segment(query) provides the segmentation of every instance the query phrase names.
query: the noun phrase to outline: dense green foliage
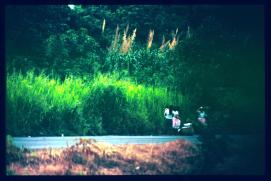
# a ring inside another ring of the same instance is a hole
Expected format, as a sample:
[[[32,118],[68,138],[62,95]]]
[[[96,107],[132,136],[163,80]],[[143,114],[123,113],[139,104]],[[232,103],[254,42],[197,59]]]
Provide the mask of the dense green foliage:
[[[25,75],[14,73],[7,76],[7,108],[8,112],[7,117],[9,124],[7,124],[7,131],[13,135],[60,135],[64,133],[67,135],[82,135],[121,134],[161,134],[164,130],[163,109],[169,102],[173,102],[178,105],[182,106],[183,110],[187,109],[188,103],[184,97],[178,94],[172,92],[168,92],[166,88],[161,87],[157,88],[140,85],[137,85],[130,80],[120,80],[119,75],[111,75],[111,76],[99,74],[93,80],[72,77],[68,77],[62,82],[57,78],[50,78],[44,74],[34,75],[33,70]]]
[[[166,105],[172,104],[180,107],[182,120],[196,120],[195,110],[198,106],[207,105],[211,108],[208,112],[210,125],[214,127],[219,131],[242,132],[263,132],[264,116],[264,67],[263,34],[263,8],[259,6],[231,6],[227,7],[213,6],[146,6],[133,5],[127,6],[114,5],[110,6],[78,5],[72,10],[66,4],[57,6],[7,6],[6,12],[7,112],[7,132],[16,135],[33,135],[78,134],[82,135],[95,134],[163,134],[165,129],[163,122],[163,110]],[[151,36],[152,29],[155,34]]]

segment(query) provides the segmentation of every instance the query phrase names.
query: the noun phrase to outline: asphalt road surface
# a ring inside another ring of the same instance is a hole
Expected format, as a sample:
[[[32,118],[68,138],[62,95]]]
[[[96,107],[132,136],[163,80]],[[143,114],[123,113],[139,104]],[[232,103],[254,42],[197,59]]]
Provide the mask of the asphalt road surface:
[[[194,143],[200,143],[197,138],[199,136],[195,135],[193,136],[80,136],[48,137],[15,137],[13,138],[13,142],[17,147],[24,148],[33,149],[54,148],[65,148],[74,144],[80,140],[80,138],[85,139],[94,139],[98,142],[103,142],[112,144],[116,145],[125,144],[161,144],[167,142],[178,140],[185,140]]]

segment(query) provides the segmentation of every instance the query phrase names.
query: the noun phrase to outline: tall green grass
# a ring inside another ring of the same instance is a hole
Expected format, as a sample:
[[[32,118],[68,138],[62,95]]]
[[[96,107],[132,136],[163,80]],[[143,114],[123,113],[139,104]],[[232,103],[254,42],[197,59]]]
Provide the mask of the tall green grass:
[[[166,87],[153,87],[136,84],[128,78],[122,78],[117,74],[99,74],[91,80],[69,76],[63,81],[56,77],[50,78],[43,73],[36,75],[30,70],[27,74],[13,73],[7,75],[7,108],[6,113],[7,133],[15,136],[32,135],[59,135],[63,133],[67,135],[90,135],[113,134],[127,134],[131,135],[140,134],[162,134],[165,129],[164,124],[163,111],[165,106],[171,104],[179,106],[185,111],[188,105],[188,100],[180,94],[168,91]]]
[[[78,124],[78,114],[75,110],[76,107],[80,106],[83,98],[89,92],[89,88],[80,78],[68,77],[62,82],[57,78],[50,78],[43,73],[35,76],[32,70],[25,75],[18,73],[8,74],[7,79],[7,120],[7,131],[15,135],[38,135],[43,134],[47,135],[56,134],[61,134],[64,130],[64,128],[70,126],[68,130],[79,131]],[[79,124],[83,124],[81,121]]]

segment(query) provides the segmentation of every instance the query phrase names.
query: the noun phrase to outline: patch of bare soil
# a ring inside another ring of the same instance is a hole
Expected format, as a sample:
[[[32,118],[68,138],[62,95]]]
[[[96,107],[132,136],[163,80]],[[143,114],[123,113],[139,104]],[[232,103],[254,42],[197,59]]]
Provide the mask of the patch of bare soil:
[[[201,165],[202,160],[200,156],[200,152],[198,147],[189,142],[182,140],[160,144],[128,145],[114,145],[94,142],[96,140],[85,140],[81,139],[79,143],[66,149],[47,149],[31,151],[21,151],[19,158],[9,161],[7,167],[7,173],[10,175],[143,175],[149,175],[196,174],[198,171],[197,165]],[[10,158],[13,154],[9,154]]]

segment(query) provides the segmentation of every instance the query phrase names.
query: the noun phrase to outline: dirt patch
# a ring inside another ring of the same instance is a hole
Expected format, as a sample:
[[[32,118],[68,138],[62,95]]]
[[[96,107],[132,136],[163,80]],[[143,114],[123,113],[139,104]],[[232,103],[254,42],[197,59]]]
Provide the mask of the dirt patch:
[[[7,165],[7,169],[14,175],[140,175],[145,174],[149,175],[166,174],[188,174],[193,173],[193,166],[198,164],[199,151],[197,147],[189,142],[181,140],[176,141],[163,144],[125,145],[114,145],[102,143],[97,143],[92,140],[85,140],[81,139],[79,143],[66,149],[45,149],[25,152],[21,160],[13,160]]]
[[[209,141],[204,144],[198,145],[193,144],[184,140],[179,140],[162,144],[153,144],[135,145],[131,144],[121,145],[115,145],[95,142],[92,140],[85,140],[81,139],[77,144],[65,149],[45,149],[33,151],[16,149],[12,147],[8,147],[7,152],[7,174],[10,175],[181,175],[216,174],[264,174],[264,152],[261,145],[260,139],[246,141],[235,141],[230,139]]]

